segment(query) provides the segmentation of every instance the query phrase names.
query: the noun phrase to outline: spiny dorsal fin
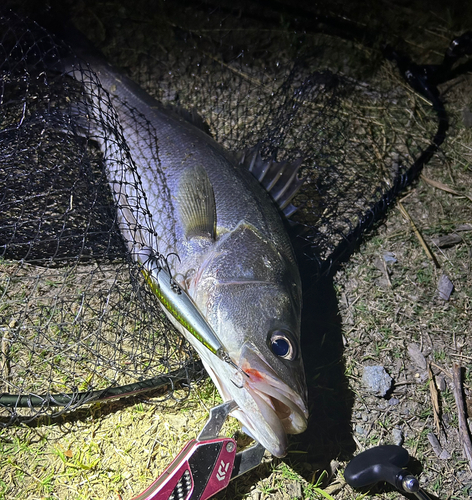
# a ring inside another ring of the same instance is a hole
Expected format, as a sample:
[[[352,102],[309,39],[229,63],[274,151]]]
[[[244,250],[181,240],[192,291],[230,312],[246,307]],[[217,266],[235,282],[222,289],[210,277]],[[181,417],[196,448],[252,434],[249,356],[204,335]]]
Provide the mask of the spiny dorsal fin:
[[[269,160],[263,160],[259,152],[259,146],[244,151],[239,157],[240,164],[244,165],[265,188],[286,216],[289,217],[295,213],[298,208],[290,203],[305,181],[305,177],[301,179],[296,176],[304,158],[298,158],[292,162],[286,161],[278,162],[273,158]]]
[[[189,239],[199,237],[215,239],[216,229],[216,207],[213,188],[206,172],[202,166],[195,166],[185,170],[181,177],[177,194],[177,205],[181,221],[184,228],[186,238]]]

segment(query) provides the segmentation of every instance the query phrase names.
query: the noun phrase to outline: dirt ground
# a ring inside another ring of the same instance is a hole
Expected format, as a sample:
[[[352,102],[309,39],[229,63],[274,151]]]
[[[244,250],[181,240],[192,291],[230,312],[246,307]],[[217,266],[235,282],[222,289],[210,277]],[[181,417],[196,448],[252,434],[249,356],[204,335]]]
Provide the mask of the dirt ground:
[[[453,366],[460,367],[462,375],[461,395],[466,403],[470,439],[472,412],[472,272],[472,73],[466,73],[440,86],[451,124],[447,139],[425,169],[422,178],[410,188],[332,277],[321,279],[305,291],[302,346],[309,388],[310,420],[306,433],[292,437],[287,457],[278,460],[267,455],[260,466],[235,481],[215,498],[224,499],[249,498],[254,500],[322,499],[351,500],[374,496],[381,499],[398,498],[400,494],[386,484],[360,490],[353,489],[344,481],[343,470],[353,455],[380,444],[402,444],[411,456],[409,468],[419,479],[421,486],[435,499],[464,499],[472,497],[472,460],[466,457],[459,427],[458,409],[454,393]],[[163,470],[187,441],[197,435],[211,408],[221,400],[209,380],[193,385],[190,396],[181,403],[179,390],[167,402],[140,398],[98,403],[53,420],[41,419],[36,425],[9,427],[0,432],[0,499],[129,499],[143,491]],[[342,8],[345,16],[381,30],[394,42],[398,37],[416,60],[426,63],[438,62],[452,38],[472,27],[472,7],[401,1],[333,4],[332,9]],[[388,377],[385,395],[380,395],[365,380],[364,374],[373,366],[383,367]],[[230,418],[223,431],[226,435],[238,434],[240,445],[246,444],[236,421]],[[78,10],[94,13],[104,11],[85,1],[79,3]],[[450,282],[454,288],[449,297],[442,296]]]

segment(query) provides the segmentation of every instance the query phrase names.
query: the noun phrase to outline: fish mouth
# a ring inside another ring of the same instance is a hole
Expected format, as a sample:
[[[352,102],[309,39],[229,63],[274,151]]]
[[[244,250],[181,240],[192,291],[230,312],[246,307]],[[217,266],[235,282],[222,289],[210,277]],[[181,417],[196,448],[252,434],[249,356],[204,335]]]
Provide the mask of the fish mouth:
[[[301,400],[296,404],[293,400],[294,393],[284,393],[284,388],[279,384],[263,382],[254,382],[250,379],[247,383],[248,389],[262,414],[265,416],[266,421],[272,423],[274,427],[281,427],[286,434],[297,434],[302,432],[306,429],[307,421],[307,413],[306,408],[300,397],[296,394],[296,398]]]
[[[286,454],[288,443],[287,434],[297,434],[303,432],[307,426],[308,413],[304,397],[305,393],[304,382],[295,385],[301,387],[295,390],[281,380],[281,378],[265,360],[257,348],[250,343],[244,343],[239,361],[239,366],[247,376],[242,375],[239,379],[242,383],[238,388],[234,387],[235,382],[225,383],[219,378],[218,385],[222,396],[226,399],[234,399],[239,407],[232,413],[242,423],[245,431],[252,437],[259,442],[271,453],[277,457],[282,457]]]
[[[287,434],[297,434],[306,430],[308,413],[304,399],[301,394],[302,388],[299,393],[284,383],[253,345],[246,343],[243,347],[240,360],[240,367],[249,376],[245,382],[245,387],[251,395],[264,419],[278,438],[281,445],[274,455],[279,456],[286,454]],[[250,433],[252,429],[248,425]]]

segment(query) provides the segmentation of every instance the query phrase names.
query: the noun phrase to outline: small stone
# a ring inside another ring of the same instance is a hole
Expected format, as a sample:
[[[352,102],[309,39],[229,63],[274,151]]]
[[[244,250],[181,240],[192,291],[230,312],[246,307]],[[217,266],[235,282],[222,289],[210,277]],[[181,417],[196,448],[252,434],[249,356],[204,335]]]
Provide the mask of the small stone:
[[[395,397],[391,398],[388,402],[388,403],[390,406],[394,406],[398,404],[400,403],[398,402],[400,402],[398,398],[393,398]]]
[[[365,433],[364,428],[362,426],[358,425],[356,425],[355,430],[357,434],[362,435]]]
[[[383,255],[384,261],[388,264],[392,264],[397,262],[397,258],[396,260],[395,255],[393,252],[385,252]]]
[[[403,443],[404,438],[402,430],[399,428],[394,428],[392,431],[392,440],[393,444],[398,445],[396,446],[401,446]]]
[[[376,396],[385,397],[389,391],[392,385],[393,380],[388,374],[383,366],[365,366],[363,372],[362,381],[368,391],[374,393]]]

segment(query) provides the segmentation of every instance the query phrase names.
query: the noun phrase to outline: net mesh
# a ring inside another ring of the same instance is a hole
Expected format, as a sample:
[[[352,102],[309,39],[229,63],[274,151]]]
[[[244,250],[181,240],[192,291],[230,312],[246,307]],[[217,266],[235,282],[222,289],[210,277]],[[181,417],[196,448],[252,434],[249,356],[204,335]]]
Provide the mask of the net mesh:
[[[202,369],[186,341],[174,332],[129,254],[128,247],[132,235],[121,232],[104,164],[125,162],[133,184],[135,209],[149,216],[149,231],[158,217],[166,217],[166,192],[161,193],[162,206],[150,208],[109,96],[84,62],[76,61],[80,79],[64,74],[63,59],[72,57],[69,47],[32,22],[10,13],[0,16],[0,306],[0,404],[4,423],[60,413],[95,399],[121,395],[164,385],[163,397],[173,397],[175,381],[197,379]],[[407,87],[394,67],[379,51],[324,33],[299,33],[268,18],[263,20],[201,5],[166,12],[148,11],[141,17],[119,9],[102,14],[101,26],[108,34],[106,44],[96,40],[112,63],[120,67],[155,98],[203,117],[213,137],[227,149],[236,153],[257,147],[262,157],[283,160],[303,159],[300,175],[307,179],[293,203],[300,208],[291,219],[306,283],[329,269],[358,239],[373,218],[411,178],[407,175],[436,134],[439,119],[430,103]],[[126,108],[138,135],[149,138],[148,151],[157,168],[159,157],[151,125],[131,107]],[[99,33],[78,10],[75,21],[93,39]],[[105,146],[97,147],[96,135],[101,134]]]

